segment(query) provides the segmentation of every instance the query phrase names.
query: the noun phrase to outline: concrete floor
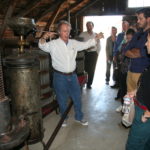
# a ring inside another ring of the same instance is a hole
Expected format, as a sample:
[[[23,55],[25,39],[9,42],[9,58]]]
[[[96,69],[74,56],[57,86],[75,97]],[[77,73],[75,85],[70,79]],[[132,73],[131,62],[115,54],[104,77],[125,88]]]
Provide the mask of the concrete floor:
[[[73,108],[69,114],[68,125],[66,128],[61,128],[59,132],[51,146],[49,150],[124,150],[129,130],[124,128],[120,125],[121,119],[121,114],[115,112],[115,110],[120,104],[120,102],[113,99],[116,97],[117,89],[111,89],[109,85],[105,85],[105,72],[106,68],[105,59],[105,52],[106,51],[102,50],[99,57],[96,69],[93,85],[91,90],[87,90],[84,86],[82,93],[83,110],[85,117],[89,122],[89,126],[87,127],[82,126],[74,122],[74,115]],[[45,131],[44,136],[44,142],[47,142],[56,126],[60,118],[55,112],[52,113],[43,119]],[[40,143],[29,146],[30,150],[43,150],[42,144]],[[111,81],[110,84],[114,84]],[[106,46],[101,46],[104,47]]]
[[[119,125],[121,119],[121,115],[120,114],[115,112],[116,107],[120,105],[120,102],[114,100],[117,90],[111,88],[103,83],[98,88],[95,84],[91,90],[88,90],[84,87],[82,92],[83,94],[82,98],[83,104],[83,112],[85,113],[85,117],[89,122],[89,126],[87,127],[82,126],[74,122],[74,115],[73,108],[69,114],[68,125],[68,126],[64,128],[61,128],[53,143],[50,148],[50,150],[110,150],[108,149],[115,150],[124,150],[125,144],[127,137],[128,133],[128,129],[126,129]],[[51,114],[44,118],[44,122],[45,134],[44,140],[46,143],[49,138],[60,118],[59,117],[55,112],[51,113]],[[31,150],[43,150],[41,143],[38,143],[33,145],[29,146]]]

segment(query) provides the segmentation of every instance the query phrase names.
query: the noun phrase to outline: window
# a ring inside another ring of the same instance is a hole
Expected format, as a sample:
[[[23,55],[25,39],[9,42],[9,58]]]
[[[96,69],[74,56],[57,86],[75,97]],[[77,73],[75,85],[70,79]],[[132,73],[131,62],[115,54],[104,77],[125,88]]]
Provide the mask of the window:
[[[150,0],[128,0],[128,7],[146,7],[150,6]]]

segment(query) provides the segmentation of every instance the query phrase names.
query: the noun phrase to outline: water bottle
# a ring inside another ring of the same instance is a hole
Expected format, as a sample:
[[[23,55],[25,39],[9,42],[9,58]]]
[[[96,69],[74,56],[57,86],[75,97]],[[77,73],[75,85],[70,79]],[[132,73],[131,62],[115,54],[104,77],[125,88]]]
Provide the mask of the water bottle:
[[[117,70],[118,70],[118,64],[116,62],[115,65],[114,69]]]
[[[108,62],[110,65],[112,63],[109,59]]]
[[[125,97],[123,98],[124,100],[122,111],[123,113],[128,114],[129,112],[129,107],[131,102],[131,98],[129,97]]]

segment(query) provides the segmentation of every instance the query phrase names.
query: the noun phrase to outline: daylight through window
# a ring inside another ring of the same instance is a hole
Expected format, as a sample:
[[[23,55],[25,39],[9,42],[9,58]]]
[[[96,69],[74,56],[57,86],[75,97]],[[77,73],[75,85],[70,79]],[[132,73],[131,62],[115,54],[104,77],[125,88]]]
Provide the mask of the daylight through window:
[[[150,6],[150,0],[128,0],[128,7],[131,7],[129,8],[134,7],[146,7]]]

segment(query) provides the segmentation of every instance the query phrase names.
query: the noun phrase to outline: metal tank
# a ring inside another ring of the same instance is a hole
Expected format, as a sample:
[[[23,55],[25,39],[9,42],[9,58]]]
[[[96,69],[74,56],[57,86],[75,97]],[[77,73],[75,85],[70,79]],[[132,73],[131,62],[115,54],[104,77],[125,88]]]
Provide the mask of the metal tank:
[[[7,71],[9,83],[10,92],[12,103],[12,108],[13,116],[15,116],[19,117],[23,115],[27,116],[27,120],[29,120],[30,132],[29,142],[34,142],[41,141],[41,140],[43,136],[42,117],[41,111],[40,96],[40,87],[39,68],[39,64],[35,57],[30,55],[30,53],[23,53],[25,54],[10,56],[5,59],[5,66],[7,67]]]
[[[20,118],[13,118],[11,117],[10,104],[11,100],[6,96],[5,95],[4,84],[3,79],[3,75],[1,61],[1,54],[0,56],[0,150],[6,150],[11,149],[15,147],[24,142],[27,138],[29,134],[29,127],[28,127],[26,122],[23,118],[23,117],[19,119]]]
[[[42,141],[44,133],[43,130],[43,126],[41,109],[40,96],[40,88],[39,67],[39,62],[36,58],[30,51],[24,51],[24,45],[28,44],[24,38],[30,31],[34,27],[34,23],[33,19],[25,18],[12,18],[8,23],[9,27],[12,28],[16,35],[20,35],[20,39],[19,43],[18,43],[20,47],[18,53],[14,53],[13,55],[9,56],[4,59],[4,63],[6,68],[6,72],[8,77],[9,83],[10,94],[12,102],[12,110],[13,116],[17,116],[18,117],[22,116],[26,116],[26,118],[29,122],[30,131],[30,135],[28,141],[28,143],[35,143],[39,141]]]

